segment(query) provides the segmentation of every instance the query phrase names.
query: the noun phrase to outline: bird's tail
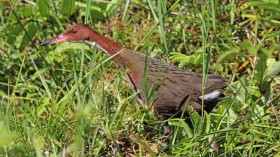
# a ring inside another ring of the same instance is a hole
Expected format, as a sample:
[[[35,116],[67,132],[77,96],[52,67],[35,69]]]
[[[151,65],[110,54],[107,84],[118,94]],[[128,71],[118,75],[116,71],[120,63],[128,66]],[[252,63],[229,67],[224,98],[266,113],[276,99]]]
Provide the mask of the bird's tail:
[[[204,110],[208,111],[206,112],[211,112],[215,106],[216,106],[218,102],[225,98],[225,94],[224,96],[222,89],[218,89],[214,91],[203,96],[201,96],[200,95],[199,100],[201,103],[203,99],[205,104]]]

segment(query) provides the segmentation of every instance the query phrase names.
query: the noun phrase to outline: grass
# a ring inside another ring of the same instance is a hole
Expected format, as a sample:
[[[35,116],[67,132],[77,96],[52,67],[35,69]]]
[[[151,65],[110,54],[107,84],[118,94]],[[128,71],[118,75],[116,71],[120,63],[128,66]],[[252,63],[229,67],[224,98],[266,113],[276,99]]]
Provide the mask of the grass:
[[[280,90],[279,81],[279,3],[270,1],[194,1],[131,1],[76,1],[72,0],[56,1],[40,0],[36,1],[1,1],[0,6],[0,41],[0,152],[1,156],[54,156],[68,152],[74,156],[197,156],[280,156],[279,94]],[[73,44],[65,43],[50,47],[41,47],[39,43],[59,34],[71,24],[85,22],[101,33],[121,42],[126,47],[190,70],[203,73],[206,79],[206,73],[213,73],[227,78],[228,85],[225,91],[227,97],[210,114],[204,113],[202,118],[195,112],[190,114],[194,128],[190,128],[182,119],[174,118],[168,120],[172,130],[171,139],[164,138],[162,129],[163,121],[156,120],[153,110],[142,109],[134,102],[135,95],[117,65],[102,52],[83,44]],[[219,148],[218,153],[210,145],[216,142]]]

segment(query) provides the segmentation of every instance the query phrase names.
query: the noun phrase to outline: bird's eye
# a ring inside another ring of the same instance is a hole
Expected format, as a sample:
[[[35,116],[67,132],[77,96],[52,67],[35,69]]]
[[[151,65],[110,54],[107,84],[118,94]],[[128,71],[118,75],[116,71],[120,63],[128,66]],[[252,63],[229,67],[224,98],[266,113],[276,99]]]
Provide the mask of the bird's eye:
[[[77,32],[78,31],[74,29],[71,31],[72,34],[76,34]]]

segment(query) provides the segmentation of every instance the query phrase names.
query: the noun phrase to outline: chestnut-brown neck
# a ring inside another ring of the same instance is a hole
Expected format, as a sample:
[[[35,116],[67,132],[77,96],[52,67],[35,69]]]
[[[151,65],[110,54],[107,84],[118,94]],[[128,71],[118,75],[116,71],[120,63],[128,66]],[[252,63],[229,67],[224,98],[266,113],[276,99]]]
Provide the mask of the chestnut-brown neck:
[[[96,46],[106,53],[111,56],[115,55],[115,54],[123,49],[123,46],[119,43],[113,40],[101,35],[97,32],[94,30],[92,30],[92,32],[90,36],[90,42],[94,43],[92,45],[96,44]]]

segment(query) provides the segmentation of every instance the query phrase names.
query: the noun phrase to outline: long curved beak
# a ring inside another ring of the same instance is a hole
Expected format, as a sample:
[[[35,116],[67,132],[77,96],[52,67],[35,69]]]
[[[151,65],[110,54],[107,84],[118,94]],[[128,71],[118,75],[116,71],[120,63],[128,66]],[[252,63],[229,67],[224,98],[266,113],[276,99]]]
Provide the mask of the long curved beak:
[[[62,33],[61,35],[60,35],[56,37],[46,41],[42,43],[41,42],[41,46],[45,46],[53,44],[61,43],[62,42],[66,42],[68,39],[68,37],[63,35]]]

